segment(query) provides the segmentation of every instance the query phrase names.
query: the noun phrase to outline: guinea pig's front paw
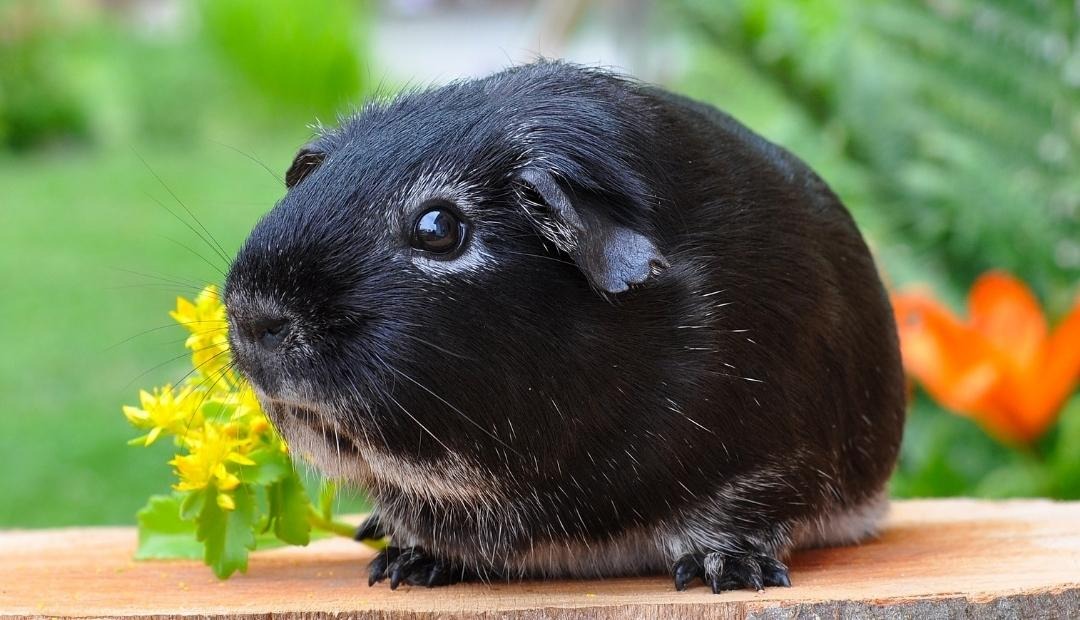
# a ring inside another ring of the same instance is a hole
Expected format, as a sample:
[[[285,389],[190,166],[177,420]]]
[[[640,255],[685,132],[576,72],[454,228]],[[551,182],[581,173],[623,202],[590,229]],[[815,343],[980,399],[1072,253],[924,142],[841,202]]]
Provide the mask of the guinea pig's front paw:
[[[672,571],[676,589],[683,592],[695,579],[700,578],[716,593],[728,590],[747,588],[760,591],[766,586],[778,586],[787,587],[791,585],[787,567],[781,562],[767,555],[755,553],[745,554],[731,554],[719,552],[687,554],[678,559],[672,567]]]
[[[402,583],[430,587],[448,585],[464,580],[465,572],[462,568],[447,560],[434,556],[420,547],[407,547],[403,548],[391,546],[381,551],[371,563],[369,567],[369,587],[389,578],[391,590],[396,589]]]

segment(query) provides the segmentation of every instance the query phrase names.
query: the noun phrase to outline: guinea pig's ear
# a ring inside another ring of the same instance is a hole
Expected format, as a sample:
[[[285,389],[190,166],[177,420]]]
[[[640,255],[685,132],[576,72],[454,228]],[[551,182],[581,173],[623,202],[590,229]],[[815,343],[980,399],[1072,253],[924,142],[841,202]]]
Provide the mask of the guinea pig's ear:
[[[517,177],[534,190],[549,211],[550,217],[538,218],[537,224],[542,235],[562,251],[570,254],[595,288],[605,293],[620,293],[635,285],[642,284],[669,264],[651,239],[645,235],[614,221],[597,209],[588,207],[587,200],[572,200],[549,172],[535,168],[525,168]]]
[[[285,183],[287,188],[292,188],[304,179],[322,163],[326,156],[326,153],[318,149],[313,145],[309,144],[302,147],[295,157],[291,165],[285,175]]]

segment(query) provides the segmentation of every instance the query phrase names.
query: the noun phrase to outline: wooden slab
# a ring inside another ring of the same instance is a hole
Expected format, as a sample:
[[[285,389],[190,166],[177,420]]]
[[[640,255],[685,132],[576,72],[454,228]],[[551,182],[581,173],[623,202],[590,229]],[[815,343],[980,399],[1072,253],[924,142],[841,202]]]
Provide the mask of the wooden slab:
[[[712,595],[702,587],[676,593],[668,576],[587,581],[469,584],[431,590],[404,586],[393,592],[385,583],[368,588],[365,567],[372,554],[368,549],[345,539],[323,540],[306,547],[255,553],[248,573],[219,583],[202,564],[186,561],[135,562],[131,558],[136,536],[131,528],[94,528],[0,532],[0,616],[159,617],[199,616],[318,618],[343,616],[433,618],[468,616],[540,618],[665,618],[834,617],[934,618],[971,617],[1080,618],[1080,503],[1055,503],[1047,501],[997,502],[951,500],[897,502],[886,530],[878,540],[856,547],[800,552],[791,561],[793,587],[759,593],[744,591]]]

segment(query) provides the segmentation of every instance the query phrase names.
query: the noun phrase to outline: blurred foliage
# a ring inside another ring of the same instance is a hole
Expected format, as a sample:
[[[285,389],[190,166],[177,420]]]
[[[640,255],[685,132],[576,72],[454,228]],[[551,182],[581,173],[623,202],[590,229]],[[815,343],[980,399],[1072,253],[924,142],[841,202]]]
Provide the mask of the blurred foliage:
[[[221,106],[221,86],[226,80],[212,62],[212,55],[198,37],[189,31],[196,27],[191,16],[185,16],[177,31],[168,32],[143,31],[135,36],[117,36],[131,25],[120,23],[107,23],[96,35],[93,48],[100,51],[99,78],[101,82],[95,90],[108,96],[97,109],[108,114],[112,125],[103,128],[101,138],[122,141],[151,140],[172,143],[191,142],[215,130],[212,117]]]
[[[134,3],[113,5],[55,0],[0,0],[0,148],[23,149],[54,143],[98,142],[127,143],[143,140],[190,142],[208,136],[227,136],[234,125],[275,129],[285,126],[303,126],[320,118],[329,121],[358,102],[365,90],[360,70],[368,26],[368,3],[343,0],[313,0],[302,3],[285,0],[207,0],[195,3]]]
[[[1070,303],[1080,268],[1080,44],[1076,40],[1080,17],[1072,1],[998,0],[871,1],[833,0],[799,2],[681,0],[681,5],[697,56],[685,86],[694,93],[764,122],[752,123],[814,163],[879,240],[890,240],[895,247],[883,248],[893,279],[904,281],[933,275],[955,291],[965,291],[977,275],[994,267],[1020,274],[1057,313]]]
[[[89,133],[87,114],[69,83],[64,80],[63,36],[70,27],[59,18],[57,7],[52,3],[42,2],[37,4],[21,3],[0,3],[0,146],[18,150],[34,147],[50,141],[84,139]]]
[[[892,482],[892,494],[902,497],[937,497],[961,495],[996,498],[1045,496],[1066,499],[1080,499],[1080,409],[1080,397],[1073,398],[1064,409],[1056,427],[1029,449],[1016,449],[997,442],[977,428],[971,420],[944,413],[920,391],[913,402],[906,429],[899,468]]]
[[[355,47],[356,34],[368,23],[363,9],[369,4],[331,0],[203,0],[199,5],[208,38],[230,66],[234,69],[269,102],[294,107],[306,113],[332,120],[334,112],[356,103],[362,88],[359,60]]]

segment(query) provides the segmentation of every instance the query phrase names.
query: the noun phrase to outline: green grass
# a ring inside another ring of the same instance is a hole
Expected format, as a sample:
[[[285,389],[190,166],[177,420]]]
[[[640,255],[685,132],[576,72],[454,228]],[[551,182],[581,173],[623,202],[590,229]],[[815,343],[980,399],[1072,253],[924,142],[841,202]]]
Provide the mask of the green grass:
[[[284,193],[283,185],[261,166],[226,146],[208,141],[180,146],[141,145],[102,151],[63,151],[18,158],[0,156],[0,314],[4,319],[0,326],[0,454],[4,455],[4,472],[0,477],[0,526],[46,526],[70,524],[129,523],[150,494],[167,490],[170,479],[167,443],[144,449],[124,446],[135,433],[120,413],[121,404],[137,402],[138,389],[177,380],[186,370],[180,327],[151,330],[171,323],[167,315],[177,294],[192,294],[191,288],[121,271],[127,270],[199,283],[221,281],[222,274],[169,237],[200,253],[224,271],[224,262],[156,201],[182,214],[174,199],[140,160],[140,156],[196,215],[231,254],[259,217]],[[253,153],[280,176],[306,135],[302,133],[233,141],[230,145]]]

